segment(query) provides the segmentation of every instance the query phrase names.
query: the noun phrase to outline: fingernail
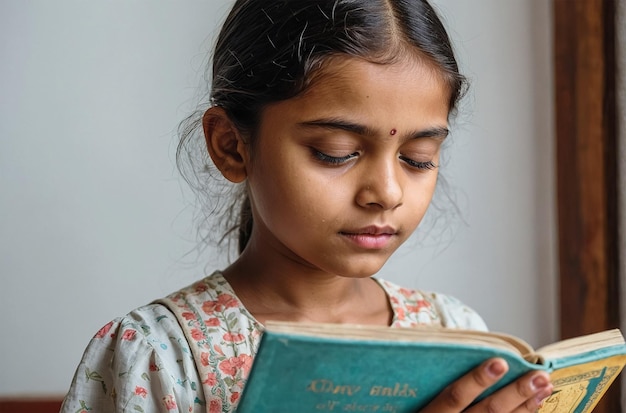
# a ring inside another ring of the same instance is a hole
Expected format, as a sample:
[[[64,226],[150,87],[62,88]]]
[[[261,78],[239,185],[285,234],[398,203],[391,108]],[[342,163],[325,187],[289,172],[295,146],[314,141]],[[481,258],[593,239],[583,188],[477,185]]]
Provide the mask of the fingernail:
[[[492,361],[487,367],[487,369],[488,373],[494,377],[498,377],[502,375],[505,371],[505,367],[502,362],[498,361]]]
[[[537,376],[533,378],[531,382],[532,390],[536,391],[545,387],[549,384],[548,380],[545,376],[541,375],[537,375]]]

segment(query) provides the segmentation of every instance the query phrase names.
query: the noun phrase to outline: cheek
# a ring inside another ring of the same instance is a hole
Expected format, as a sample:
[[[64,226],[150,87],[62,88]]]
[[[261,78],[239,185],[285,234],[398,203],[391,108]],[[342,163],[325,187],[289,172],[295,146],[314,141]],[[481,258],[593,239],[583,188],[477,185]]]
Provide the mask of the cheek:
[[[282,162],[281,167],[259,168],[249,178],[249,190],[257,211],[261,219],[277,223],[298,223],[319,221],[319,217],[327,207],[329,202],[334,202],[337,198],[336,193],[336,186],[321,181],[315,176],[305,173],[301,167]]]
[[[432,200],[437,183],[437,174],[432,174],[434,175],[421,180],[412,188],[408,191],[406,200],[411,204],[410,209],[415,215],[415,220],[421,221]]]
[[[349,189],[343,183],[336,180],[328,180],[315,175],[300,173],[294,173],[291,179],[282,181],[284,192],[274,195],[283,199],[284,205],[283,209],[290,209],[285,212],[297,219],[306,219],[309,221],[332,220],[335,214],[345,213],[346,206],[350,205],[349,201],[350,193]]]

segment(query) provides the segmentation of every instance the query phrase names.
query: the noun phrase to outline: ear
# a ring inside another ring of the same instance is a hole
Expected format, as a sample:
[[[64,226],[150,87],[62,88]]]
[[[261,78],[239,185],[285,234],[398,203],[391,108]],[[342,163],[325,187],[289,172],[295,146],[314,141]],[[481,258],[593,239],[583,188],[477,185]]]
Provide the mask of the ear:
[[[247,176],[246,166],[248,157],[248,149],[238,129],[233,123],[225,111],[219,107],[212,107],[205,112],[202,122],[205,139],[209,154],[215,165],[226,179],[234,183],[239,183],[245,180]]]

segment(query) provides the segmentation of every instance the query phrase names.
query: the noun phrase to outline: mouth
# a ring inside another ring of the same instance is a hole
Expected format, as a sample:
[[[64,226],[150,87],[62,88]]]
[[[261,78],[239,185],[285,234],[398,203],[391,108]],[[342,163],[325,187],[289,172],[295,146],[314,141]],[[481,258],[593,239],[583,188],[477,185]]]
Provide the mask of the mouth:
[[[342,231],[338,233],[360,248],[369,249],[382,249],[389,245],[392,238],[398,234],[398,232],[395,228],[388,226],[370,226],[358,229]]]
[[[394,235],[398,233],[396,229],[390,226],[377,226],[373,225],[358,229],[341,231],[340,233],[343,235]]]

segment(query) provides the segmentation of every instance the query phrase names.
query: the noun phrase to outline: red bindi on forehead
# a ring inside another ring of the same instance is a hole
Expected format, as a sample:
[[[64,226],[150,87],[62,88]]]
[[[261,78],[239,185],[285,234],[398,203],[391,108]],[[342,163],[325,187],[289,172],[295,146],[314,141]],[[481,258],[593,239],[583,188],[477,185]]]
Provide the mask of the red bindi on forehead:
[[[394,127],[392,130],[391,128],[390,135],[394,135],[398,132],[397,131]]]

